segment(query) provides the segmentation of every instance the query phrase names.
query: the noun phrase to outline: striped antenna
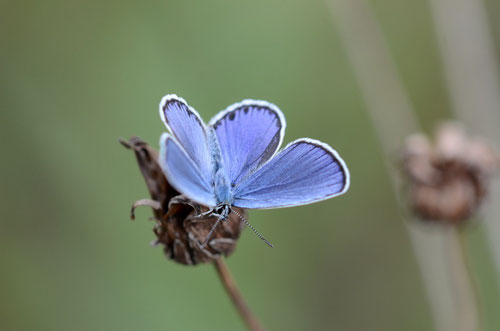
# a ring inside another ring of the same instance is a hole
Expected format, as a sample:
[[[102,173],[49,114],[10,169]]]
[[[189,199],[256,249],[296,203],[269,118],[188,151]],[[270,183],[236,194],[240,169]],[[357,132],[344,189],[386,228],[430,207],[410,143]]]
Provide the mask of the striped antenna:
[[[246,219],[233,209],[230,209],[251,229],[261,240],[262,240],[269,246],[272,248],[274,247],[273,244],[272,244],[261,235]]]

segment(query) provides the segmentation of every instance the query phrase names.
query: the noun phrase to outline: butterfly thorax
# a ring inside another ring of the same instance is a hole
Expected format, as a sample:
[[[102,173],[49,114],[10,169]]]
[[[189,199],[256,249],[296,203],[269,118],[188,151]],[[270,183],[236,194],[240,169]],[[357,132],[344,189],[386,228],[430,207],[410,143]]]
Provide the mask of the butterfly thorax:
[[[223,169],[219,169],[215,174],[214,179],[214,191],[217,203],[217,205],[222,204],[232,204],[233,198],[231,190],[227,176],[224,172]]]
[[[217,206],[226,205],[231,205],[233,202],[233,196],[232,192],[229,178],[227,174],[223,165],[223,160],[222,155],[219,144],[217,140],[215,132],[212,127],[207,130],[208,136],[208,145],[210,153],[212,169],[212,174],[215,197],[217,202]]]

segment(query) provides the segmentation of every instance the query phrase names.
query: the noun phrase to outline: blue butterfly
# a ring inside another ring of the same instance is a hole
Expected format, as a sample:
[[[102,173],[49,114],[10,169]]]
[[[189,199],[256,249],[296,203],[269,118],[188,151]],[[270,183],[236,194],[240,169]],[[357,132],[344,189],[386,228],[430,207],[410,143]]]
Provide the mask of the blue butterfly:
[[[350,179],[347,166],[337,152],[328,145],[319,141],[307,138],[302,138],[289,143],[283,150],[279,151],[284,136],[286,124],[284,115],[278,107],[265,101],[255,100],[246,100],[232,105],[212,118],[208,125],[204,123],[197,111],[190,107],[184,99],[171,94],[163,97],[159,107],[160,115],[170,133],[165,133],[161,136],[159,162],[170,184],[177,190],[195,202],[210,208],[208,212],[199,216],[217,216],[217,221],[213,227],[209,237],[219,222],[226,219],[232,210],[232,206],[248,209],[260,209],[288,207],[308,204],[337,196],[347,191]],[[272,245],[263,238],[243,219],[263,240]]]

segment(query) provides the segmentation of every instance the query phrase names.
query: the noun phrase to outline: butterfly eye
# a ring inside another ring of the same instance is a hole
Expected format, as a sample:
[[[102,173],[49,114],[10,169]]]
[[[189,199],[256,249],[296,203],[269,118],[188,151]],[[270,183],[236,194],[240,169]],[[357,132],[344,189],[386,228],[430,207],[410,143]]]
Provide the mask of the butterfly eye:
[[[215,208],[215,212],[218,214],[222,214],[222,213],[224,210],[224,205],[220,205]]]

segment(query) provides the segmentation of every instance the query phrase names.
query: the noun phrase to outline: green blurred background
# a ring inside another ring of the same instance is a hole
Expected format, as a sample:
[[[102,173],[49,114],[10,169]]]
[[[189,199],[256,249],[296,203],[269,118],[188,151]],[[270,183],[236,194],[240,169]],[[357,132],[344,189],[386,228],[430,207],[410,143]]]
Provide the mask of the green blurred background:
[[[131,202],[149,196],[132,153],[118,144],[118,138],[138,135],[155,147],[164,127],[157,112],[158,102],[165,93],[175,93],[186,99],[206,120],[231,103],[247,98],[265,99],[279,105],[289,122],[284,143],[304,136],[324,140],[340,152],[351,170],[352,183],[349,193],[341,197],[305,207],[251,212],[250,220],[277,248],[270,249],[246,230],[228,263],[250,306],[269,330],[432,330],[432,320],[417,265],[391,187],[381,151],[336,26],[325,1],[53,1],[4,1],[0,1],[0,87],[2,163],[0,242],[0,330],[239,330],[244,329],[210,264],[187,268],[166,259],[161,249],[148,246],[154,238],[147,208],[138,211],[137,222],[128,221]],[[371,1],[420,118],[427,130],[449,115],[449,103],[428,5],[425,1],[398,0]],[[485,330],[498,330],[500,323],[498,289],[482,227],[472,227],[467,237],[484,301]],[[500,46],[499,2],[491,0],[487,3],[497,46]]]

